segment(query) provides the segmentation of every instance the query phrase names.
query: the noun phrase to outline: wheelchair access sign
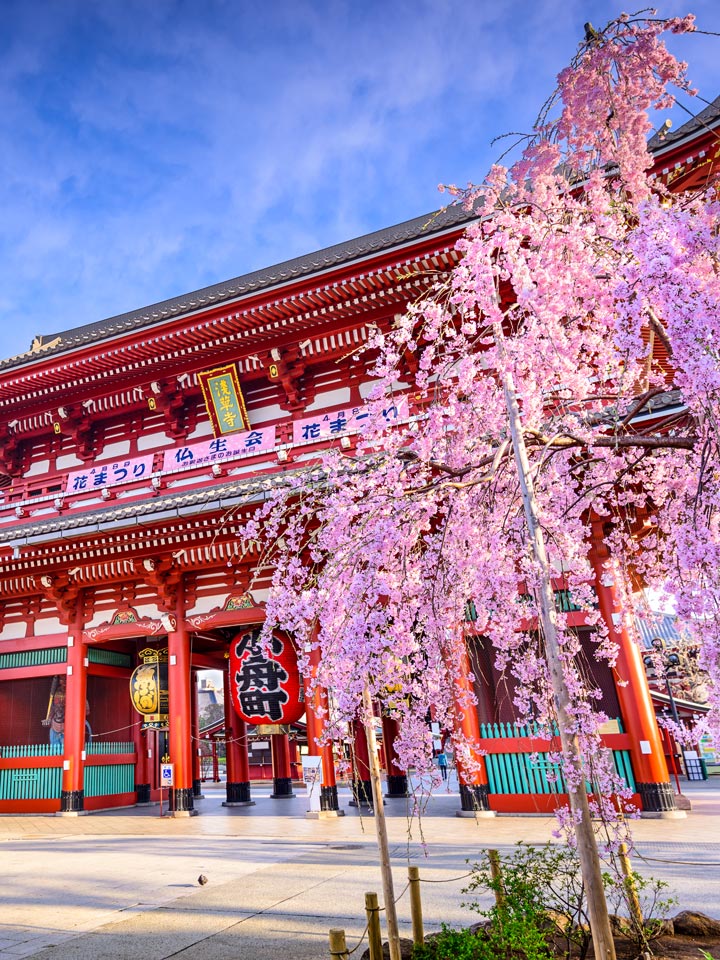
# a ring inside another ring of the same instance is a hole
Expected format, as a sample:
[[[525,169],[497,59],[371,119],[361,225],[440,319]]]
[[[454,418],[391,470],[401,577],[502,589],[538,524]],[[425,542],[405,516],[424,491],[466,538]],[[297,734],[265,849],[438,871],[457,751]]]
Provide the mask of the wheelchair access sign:
[[[174,764],[170,763],[161,763],[160,770],[160,786],[162,790],[173,786],[174,768]]]

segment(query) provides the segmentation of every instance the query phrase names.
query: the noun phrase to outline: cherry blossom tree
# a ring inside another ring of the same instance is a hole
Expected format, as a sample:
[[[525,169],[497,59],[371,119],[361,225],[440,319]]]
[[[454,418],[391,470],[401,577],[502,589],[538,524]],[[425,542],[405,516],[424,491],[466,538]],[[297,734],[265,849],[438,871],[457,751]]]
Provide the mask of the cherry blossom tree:
[[[596,957],[614,957],[585,780],[598,784],[593,802],[608,821],[628,788],[598,757],[599,696],[582,669],[579,638],[553,603],[552,579],[560,577],[595,629],[596,655],[612,665],[616,651],[595,608],[588,548],[592,519],[602,520],[614,567],[606,573],[624,585],[627,616],[633,612],[633,587],[668,585],[700,647],[701,666],[710,676],[712,715],[717,719],[720,652],[720,482],[718,428],[720,385],[720,291],[717,190],[712,166],[704,189],[676,195],[650,174],[650,111],[671,107],[675,91],[691,94],[684,67],[664,46],[663,33],[693,31],[693,18],[658,20],[644,14],[619,17],[600,32],[587,25],[585,39],[511,166],[494,166],[482,184],[450,193],[478,217],[459,245],[463,257],[455,270],[388,327],[377,330],[368,347],[375,357],[370,423],[352,456],[331,450],[314,471],[298,471],[247,526],[246,536],[261,539],[274,570],[265,627],[289,630],[305,645],[321,648],[315,681],[332,692],[326,735],[336,737],[374,701],[401,722],[397,752],[405,766],[429,775],[433,749],[427,714],[452,733],[460,764],[469,771],[478,760],[456,721],[472,697],[460,684],[470,603],[475,616],[471,629],[489,638],[498,668],[514,673],[517,716],[560,727],[570,804],[565,821],[574,832],[588,888]],[[402,396],[410,398],[412,414],[403,427],[388,429],[384,412]],[[670,415],[651,415],[650,401],[670,395],[679,399]]]

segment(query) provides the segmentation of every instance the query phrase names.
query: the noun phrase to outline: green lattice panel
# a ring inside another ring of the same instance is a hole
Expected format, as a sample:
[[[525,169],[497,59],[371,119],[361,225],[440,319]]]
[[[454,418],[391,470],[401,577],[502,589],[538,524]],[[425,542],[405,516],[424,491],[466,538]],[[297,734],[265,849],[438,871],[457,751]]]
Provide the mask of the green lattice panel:
[[[53,647],[43,649],[27,650],[4,654],[0,654],[0,669],[9,669],[42,665],[65,662],[67,658],[67,647]]]
[[[86,797],[109,796],[134,792],[134,764],[100,765],[86,766],[84,773],[84,792]]]
[[[130,668],[133,664],[133,660],[130,655],[116,651],[105,649],[101,647],[96,647],[90,646],[88,649],[88,656],[89,662],[93,663]]]
[[[61,794],[62,770],[59,766],[51,768],[15,768],[0,770],[0,800],[12,800],[59,799]]]

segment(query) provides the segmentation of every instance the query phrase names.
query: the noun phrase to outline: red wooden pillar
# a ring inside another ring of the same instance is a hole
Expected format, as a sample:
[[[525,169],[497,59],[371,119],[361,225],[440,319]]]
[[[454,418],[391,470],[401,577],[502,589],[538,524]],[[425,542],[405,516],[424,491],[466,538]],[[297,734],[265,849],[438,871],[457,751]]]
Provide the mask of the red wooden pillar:
[[[141,720],[139,715],[133,729],[133,737],[137,759],[135,769],[135,781],[136,803],[141,806],[150,803],[151,795],[150,760],[148,753],[152,750],[151,741],[146,732],[141,729]]]
[[[658,814],[676,812],[676,806],[664,754],[662,742],[639,649],[623,624],[619,594],[613,579],[614,575],[611,567],[606,568],[610,555],[604,539],[602,523],[598,522],[592,524],[592,541],[590,556],[595,574],[595,586],[601,614],[609,632],[610,640],[617,645],[618,655],[613,671],[623,723],[631,741],[631,761],[643,811]]]
[[[323,739],[328,700],[326,688],[316,686],[311,693],[311,681],[306,677],[304,682],[305,696],[308,750],[310,756],[320,756],[322,765],[322,782],[320,798],[320,809],[327,812],[339,810],[336,775],[332,743],[328,742],[321,746],[316,742]],[[311,677],[315,677],[320,657],[319,648],[310,652]]]
[[[387,776],[386,780],[387,788],[386,798],[405,798],[408,794],[407,774],[402,770],[397,762],[397,754],[395,750],[395,741],[398,734],[398,722],[393,718],[384,715],[382,719],[383,739],[383,745],[385,756]]]
[[[173,816],[189,816],[194,814],[193,791],[192,727],[191,721],[192,701],[190,647],[189,635],[184,623],[184,605],[181,590],[179,586],[175,628],[168,633],[169,739],[169,754],[174,767],[174,784],[170,791]]]
[[[480,752],[480,731],[477,713],[474,704],[469,700],[473,695],[473,684],[471,680],[470,658],[464,644],[454,683],[454,697],[457,731],[463,735],[473,761],[472,767],[464,765],[456,752],[456,767],[458,775],[461,804],[461,810],[455,812],[459,816],[490,816],[494,815],[489,806],[489,788],[484,758]]]
[[[192,781],[193,797],[197,799],[202,798],[201,773],[201,751],[199,705],[198,675],[196,670],[191,670],[192,734]]]
[[[289,742],[288,735],[279,733],[270,735],[273,773],[273,791],[270,798],[281,799],[293,797]]]
[[[364,724],[358,720],[354,720],[353,728],[352,788],[354,798],[350,804],[354,806],[365,805],[372,806],[372,787],[370,773],[367,737]]]
[[[65,707],[63,737],[63,747],[64,757],[61,796],[60,815],[76,816],[84,810],[84,770],[87,703],[87,647],[82,641],[81,604],[78,600],[78,610],[68,629],[66,675],[59,681],[65,680]]]
[[[235,712],[232,705],[230,685],[229,662],[223,674],[225,731],[226,745],[226,797],[225,806],[241,806],[252,805],[249,764],[247,732],[247,725]]]

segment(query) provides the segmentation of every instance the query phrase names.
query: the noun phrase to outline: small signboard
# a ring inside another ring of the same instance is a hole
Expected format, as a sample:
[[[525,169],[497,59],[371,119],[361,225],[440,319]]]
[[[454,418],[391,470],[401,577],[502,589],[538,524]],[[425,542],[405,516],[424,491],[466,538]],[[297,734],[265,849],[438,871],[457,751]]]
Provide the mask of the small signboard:
[[[174,777],[174,764],[170,763],[161,763],[160,770],[160,789],[167,789],[173,787]]]
[[[322,784],[322,759],[318,756],[302,755],[302,768],[303,780],[307,788],[308,808],[308,812],[316,812],[320,811],[320,788]]]

